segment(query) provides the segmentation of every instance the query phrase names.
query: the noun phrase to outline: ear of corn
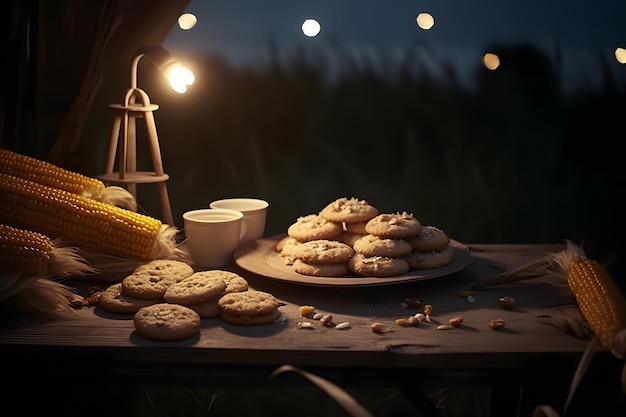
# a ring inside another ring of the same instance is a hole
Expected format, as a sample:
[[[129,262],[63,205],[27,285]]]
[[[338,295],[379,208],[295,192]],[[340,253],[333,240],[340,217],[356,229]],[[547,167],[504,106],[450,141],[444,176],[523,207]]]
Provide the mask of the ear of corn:
[[[582,259],[571,263],[568,273],[568,283],[574,294],[583,315],[594,333],[604,347],[609,350],[613,350],[616,336],[621,330],[626,329],[626,300],[606,269],[597,261],[590,259]]]
[[[617,357],[624,358],[626,354],[626,345],[622,339],[626,332],[626,300],[621,291],[608,272],[601,264],[594,260],[587,258],[583,249],[569,240],[565,240],[566,246],[562,251],[549,255],[548,261],[557,267],[554,273],[565,278],[574,295],[583,316],[599,341],[604,348],[612,351]]]
[[[127,190],[118,186],[107,186],[97,178],[89,177],[60,167],[51,163],[8,150],[0,148],[0,172],[52,187],[60,189],[94,199],[133,211],[137,211],[137,203],[135,197]]]
[[[97,250],[111,255],[146,260],[154,259],[157,251],[158,237],[162,224],[160,220],[101,202],[79,195],[11,175],[0,173],[0,222],[18,228],[39,232],[51,238],[63,238],[67,245],[73,245]]]
[[[18,177],[73,193],[94,198],[98,197],[105,189],[104,183],[98,179],[90,177],[65,169],[53,164],[25,155],[11,151],[6,149],[0,148],[0,172]]]
[[[48,274],[48,269],[51,259],[50,254],[54,249],[52,242],[48,237],[39,233],[24,230],[1,224],[0,225],[0,273],[14,273],[16,272],[31,275],[43,276]]]
[[[34,276],[52,278],[82,275],[96,271],[79,253],[77,248],[64,246],[40,233],[13,227],[0,223],[0,274],[17,274],[22,277],[29,276]]]

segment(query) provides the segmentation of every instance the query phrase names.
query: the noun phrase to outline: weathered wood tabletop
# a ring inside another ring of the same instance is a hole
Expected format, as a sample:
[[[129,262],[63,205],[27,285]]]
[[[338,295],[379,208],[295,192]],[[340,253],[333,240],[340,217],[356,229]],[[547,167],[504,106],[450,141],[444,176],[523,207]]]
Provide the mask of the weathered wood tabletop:
[[[176,342],[150,341],[136,334],[131,315],[114,315],[92,307],[80,309],[76,320],[45,321],[29,316],[16,315],[0,323],[0,347],[17,352],[49,348],[63,349],[85,348],[100,352],[105,351],[118,361],[143,364],[232,364],[243,365],[284,364],[315,366],[402,368],[413,367],[471,368],[524,367],[541,355],[581,355],[588,342],[580,331],[584,324],[567,283],[546,277],[501,284],[475,291],[472,304],[458,292],[499,273],[560,249],[560,245],[467,244],[471,254],[469,265],[459,272],[429,280],[382,286],[337,288],[300,285],[257,276],[234,266],[230,268],[246,278],[252,288],[273,293],[283,304],[280,308],[283,317],[273,324],[253,327],[234,326],[219,319],[203,319],[201,331],[193,339]],[[420,309],[402,308],[401,304],[408,297],[433,306],[432,322],[413,327],[402,327],[394,321],[418,313]],[[349,322],[350,328],[342,330],[324,326],[309,319],[314,325],[312,329],[302,329],[296,324],[307,319],[301,316],[299,308],[304,305],[314,306],[318,312],[332,314],[334,324]],[[462,326],[449,330],[436,330],[439,325],[456,316],[463,316]],[[503,309],[497,301],[504,296],[514,297],[518,302],[512,310]],[[490,320],[500,318],[506,322],[504,328],[496,332],[487,326]],[[371,328],[372,323],[381,323],[386,331],[376,334]]]
[[[45,390],[63,375],[78,384],[82,377],[91,384],[94,376],[103,384],[178,383],[225,385],[266,383],[269,374],[283,365],[296,366],[346,385],[372,384],[386,387],[393,386],[430,415],[439,415],[415,383],[424,381],[460,379],[464,385],[477,383],[489,385],[491,415],[513,415],[521,393],[541,383],[540,392],[552,392],[546,401],[562,404],[573,375],[591,336],[567,283],[547,276],[489,286],[475,291],[473,304],[458,293],[498,275],[562,249],[561,245],[487,244],[468,244],[469,254],[467,266],[456,272],[430,279],[382,286],[315,286],[281,281],[252,273],[236,264],[229,268],[247,278],[250,288],[269,292],[281,301],[282,317],[273,324],[258,326],[235,326],[217,318],[203,320],[200,332],[193,338],[175,342],[158,342],[145,339],[136,333],[131,315],[114,315],[94,306],[78,309],[76,319],[47,321],[25,314],[5,315],[0,323],[0,353],[3,377],[12,381],[15,392],[30,388],[34,377]],[[396,319],[410,317],[423,309],[403,308],[402,304],[408,297],[433,306],[432,322],[413,327],[398,326]],[[599,390],[618,386],[619,377],[605,378],[605,369],[620,371],[609,352],[596,351],[597,357],[603,358]],[[349,328],[340,330],[301,316],[300,306],[314,306],[317,312],[332,315],[334,324],[349,322]],[[438,326],[457,316],[463,316],[461,327],[438,331]],[[517,303],[513,309],[505,309],[497,302],[504,296],[514,297]],[[493,319],[504,319],[505,327],[494,331],[487,324]],[[95,282],[81,281],[73,283],[80,292]],[[372,323],[380,323],[386,331],[378,333],[371,330]],[[297,323],[306,320],[313,322],[312,329],[300,328]],[[527,403],[532,409],[536,398]],[[94,284],[110,285],[101,281]]]

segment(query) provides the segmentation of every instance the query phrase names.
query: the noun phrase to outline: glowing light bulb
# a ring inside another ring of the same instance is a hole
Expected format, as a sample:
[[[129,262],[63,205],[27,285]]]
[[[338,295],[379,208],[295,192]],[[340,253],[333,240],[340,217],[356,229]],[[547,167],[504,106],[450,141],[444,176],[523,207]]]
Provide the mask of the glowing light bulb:
[[[317,20],[313,19],[307,19],[303,22],[302,26],[302,30],[305,35],[309,37],[313,37],[318,35],[321,29],[321,26]]]
[[[180,66],[176,66],[169,70],[167,74],[167,78],[172,88],[179,93],[183,93],[187,91],[188,86],[193,84],[195,81],[195,77],[193,73],[188,69],[184,67]]]

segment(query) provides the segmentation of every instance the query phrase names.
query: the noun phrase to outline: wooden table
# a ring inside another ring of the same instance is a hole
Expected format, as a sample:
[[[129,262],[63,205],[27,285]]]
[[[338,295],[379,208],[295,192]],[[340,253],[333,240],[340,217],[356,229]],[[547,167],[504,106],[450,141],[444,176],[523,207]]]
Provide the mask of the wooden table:
[[[270,325],[254,327],[238,327],[216,319],[203,319],[201,331],[194,339],[177,342],[158,342],[146,340],[134,332],[132,316],[117,317],[93,307],[80,309],[77,320],[45,321],[26,315],[11,316],[0,323],[0,348],[4,376],[17,380],[22,378],[46,380],[67,374],[74,382],[84,378],[87,383],[95,374],[99,380],[139,382],[145,379],[188,382],[248,384],[266,381],[270,372],[283,364],[290,364],[327,378],[342,386],[384,384],[396,386],[430,415],[437,415],[415,386],[430,381],[442,380],[490,385],[492,409],[498,411],[519,409],[520,391],[540,384],[537,396],[527,401],[552,401],[555,408],[561,407],[577,364],[588,343],[583,334],[571,334],[573,329],[584,323],[567,284],[545,277],[503,284],[474,291],[474,304],[458,294],[460,290],[560,248],[559,244],[549,245],[469,244],[471,259],[467,268],[451,275],[430,280],[385,286],[346,288],[331,288],[291,284],[254,275],[235,266],[231,268],[246,278],[252,288],[273,293],[282,303],[283,320]],[[313,305],[319,312],[332,314],[334,323],[350,322],[350,329],[340,330],[315,324],[314,329],[300,329],[297,323],[305,319],[298,313],[301,305]],[[415,327],[401,327],[394,320],[415,314],[419,310],[400,308],[407,296],[433,306],[432,322]],[[592,368],[604,377],[606,369],[620,371],[610,354],[599,351]],[[456,316],[464,317],[461,327],[448,330],[437,330],[437,326]],[[499,305],[498,298],[509,295],[518,301],[514,309],[506,310]],[[497,332],[488,327],[488,321],[499,318],[505,319],[506,326]],[[375,334],[369,326],[377,321],[389,330]],[[619,384],[599,378],[606,385]]]

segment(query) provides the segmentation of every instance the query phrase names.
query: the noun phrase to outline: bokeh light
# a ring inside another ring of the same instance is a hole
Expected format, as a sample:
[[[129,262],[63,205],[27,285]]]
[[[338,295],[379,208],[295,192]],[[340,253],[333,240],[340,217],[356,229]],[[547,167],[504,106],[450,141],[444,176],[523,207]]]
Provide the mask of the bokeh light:
[[[489,70],[493,70],[497,69],[500,65],[500,61],[499,57],[495,54],[491,53],[485,53],[483,56],[482,61],[483,65]]]
[[[428,13],[423,12],[423,13],[418,14],[416,21],[418,25],[421,29],[427,30],[431,29],[434,25],[434,17]]]
[[[190,13],[184,13],[179,17],[178,22],[179,27],[184,30],[188,30],[194,27],[197,22],[197,19],[195,15]]]
[[[617,61],[621,64],[626,64],[626,49],[621,47],[617,47],[615,51],[615,57]]]
[[[321,29],[321,25],[320,24],[317,20],[313,19],[307,19],[303,22],[302,26],[302,30],[305,35],[309,37],[314,37],[318,35]]]

